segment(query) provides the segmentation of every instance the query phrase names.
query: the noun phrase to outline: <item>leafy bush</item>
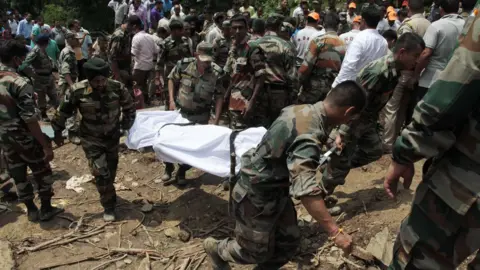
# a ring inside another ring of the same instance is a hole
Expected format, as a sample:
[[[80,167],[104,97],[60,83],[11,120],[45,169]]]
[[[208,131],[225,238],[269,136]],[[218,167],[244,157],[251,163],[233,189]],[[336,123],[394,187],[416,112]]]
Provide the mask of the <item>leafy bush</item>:
[[[77,18],[78,14],[77,10],[73,8],[68,9],[68,10],[63,7],[59,5],[53,4],[48,4],[44,6],[42,13],[45,22],[49,24],[53,24],[55,21],[59,21],[66,22],[75,18]]]

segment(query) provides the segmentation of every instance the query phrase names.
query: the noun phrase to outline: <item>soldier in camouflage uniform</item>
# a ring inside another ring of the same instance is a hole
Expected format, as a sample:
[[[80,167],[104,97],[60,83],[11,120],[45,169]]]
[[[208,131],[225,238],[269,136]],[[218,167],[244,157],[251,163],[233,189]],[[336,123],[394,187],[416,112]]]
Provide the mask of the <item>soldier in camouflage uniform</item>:
[[[330,89],[332,84],[340,69],[343,59],[345,55],[346,47],[344,43],[338,36],[335,30],[338,20],[336,14],[332,13],[328,13],[325,17],[324,22],[324,26],[326,30],[326,34],[313,38],[310,42],[303,62],[298,71],[298,76],[302,86],[298,99],[298,104],[312,104],[324,99]]]
[[[251,119],[244,118],[244,113],[248,103],[253,93],[254,70],[249,57],[250,47],[248,44],[250,39],[250,35],[248,35],[248,24],[246,19],[241,15],[236,15],[230,20],[232,25],[232,33],[234,38],[224,70],[226,74],[226,77],[230,77],[230,84],[226,94],[225,99],[228,100],[229,107],[230,129],[245,129],[249,127],[255,126],[254,117],[250,118]]]
[[[323,179],[324,186],[329,193],[333,193],[336,186],[345,184],[345,179],[351,168],[361,167],[379,159],[383,153],[382,144],[377,131],[377,122],[379,117],[379,113],[388,101],[394,89],[397,85],[401,74],[404,70],[413,70],[416,64],[416,60],[419,56],[425,46],[422,38],[415,34],[411,33],[407,33],[398,40],[393,50],[393,54],[390,50],[386,56],[380,58],[368,64],[361,70],[357,76],[357,82],[363,86],[367,92],[368,96],[367,106],[360,116],[360,118],[348,125],[342,125],[337,132],[345,139],[346,147],[339,156],[333,156],[329,166],[329,170],[326,170]]]
[[[322,153],[322,147],[327,141],[331,130],[335,125],[346,123],[361,111],[366,102],[366,94],[358,84],[352,81],[346,81],[333,89],[324,101],[311,105],[298,105],[285,108],[268,130],[258,146],[246,152],[241,159],[241,168],[232,192],[231,207],[236,220],[235,239],[228,238],[220,241],[208,237],[204,242],[204,247],[211,260],[214,270],[223,270],[230,269],[228,262],[243,264],[257,264],[257,269],[279,269],[295,255],[300,239],[300,232],[297,222],[297,216],[294,205],[289,196],[299,199],[312,216],[332,238],[336,245],[348,253],[352,244],[351,237],[338,227],[328,212],[323,201],[326,191],[316,180],[316,175]]]
[[[121,134],[121,130],[128,130],[133,124],[135,117],[135,108],[131,95],[122,83],[107,78],[109,74],[109,65],[101,59],[95,58],[86,62],[83,66],[87,79],[73,85],[61,103],[56,114],[52,120],[52,126],[55,132],[55,142],[59,145],[63,144],[62,131],[65,127],[66,120],[78,109],[82,117],[80,125],[80,133],[81,143],[90,167],[92,174],[95,178],[96,187],[100,195],[100,201],[104,209],[104,221],[115,221],[115,213],[116,195],[114,184],[118,162],[119,141]]]
[[[115,80],[121,81],[121,71],[126,72],[130,75],[132,71],[131,68],[131,47],[132,37],[130,29],[128,28],[128,24],[125,23],[116,29],[110,38],[107,50],[109,61],[111,65],[111,69]]]
[[[52,61],[47,54],[46,51],[49,41],[49,36],[45,34],[40,34],[35,37],[36,45],[27,56],[20,69],[31,66],[33,70],[33,74],[30,76],[34,82],[34,89],[37,94],[38,100],[36,101],[41,112],[41,116],[44,120],[49,121],[46,113],[47,109],[47,104],[46,95],[50,99],[50,103],[56,108],[58,105],[58,101],[54,78],[52,73],[54,65]]]
[[[92,55],[92,58],[99,58],[103,60],[108,63],[109,62],[108,55],[108,39],[106,36],[102,35],[100,35],[97,39],[97,44],[98,48],[96,48]]]
[[[223,99],[225,92],[223,85],[223,80],[224,72],[217,64],[213,63],[213,59],[214,53],[212,44],[202,42],[197,46],[196,57],[186,58],[180,60],[170,73],[168,85],[169,91],[170,105],[169,109],[174,110],[179,109],[181,115],[192,123],[197,124],[208,124],[212,102],[215,101],[215,119],[214,124],[218,125],[222,109]],[[162,180],[164,185],[168,185],[175,182],[179,185],[186,185],[185,175],[186,171],[191,167],[181,164],[175,179],[171,177],[175,166],[171,163],[165,163],[166,167]],[[178,96],[175,96],[175,88],[178,87]]]
[[[155,68],[156,73],[155,80],[160,80],[160,77],[163,77],[165,82],[171,71],[175,66],[177,62],[184,58],[193,56],[193,52],[192,41],[190,38],[184,36],[184,26],[182,22],[177,20],[173,20],[169,25],[170,31],[170,36],[165,39],[160,47]],[[164,92],[164,97],[166,108],[170,108],[168,91]]]
[[[66,35],[66,46],[61,52],[59,56],[58,65],[59,80],[58,83],[60,89],[60,93],[61,99],[65,94],[67,89],[75,83],[77,79],[78,75],[78,68],[77,61],[75,55],[74,49],[80,46],[78,39],[77,40],[74,33],[68,32]]]
[[[298,93],[296,92],[298,83],[295,63],[296,59],[296,51],[292,44],[280,38],[277,34],[283,21],[283,16],[273,16],[268,18],[267,23],[267,31],[263,37],[249,43],[250,50],[249,60],[255,72],[254,87],[254,91],[249,101],[244,114],[246,118],[253,110],[257,123],[267,128],[278,116],[283,108],[292,104],[294,98]]]
[[[480,186],[478,185],[480,156],[478,151],[480,139],[478,129],[480,120],[479,105],[480,55],[480,14],[468,17],[460,41],[460,45],[454,52],[448,64],[439,77],[416,107],[412,122],[402,133],[395,143],[393,150],[393,161],[385,178],[384,186],[390,197],[395,197],[399,178],[402,177],[404,187],[409,188],[415,172],[414,163],[422,159],[428,159],[423,168],[423,179],[417,188],[409,216],[402,223],[393,252],[393,259],[389,269],[413,269],[438,270],[457,269],[466,258],[480,249]],[[477,254],[465,269],[480,269],[480,255]],[[480,7],[478,0],[476,8]]]
[[[231,22],[228,20],[226,20],[222,22],[222,36],[217,37],[214,41],[213,43],[214,53],[214,62],[218,65],[223,69],[224,68],[227,61],[228,55],[232,43],[231,26]]]
[[[53,179],[51,178],[52,172],[49,162],[54,158],[51,144],[42,132],[40,128],[33,98],[33,88],[16,71],[24,59],[28,52],[25,46],[13,40],[3,41],[0,47],[0,57],[1,61],[0,68],[0,97],[0,143],[5,155],[8,171],[15,183],[19,200],[25,204],[27,209],[28,220],[33,222],[38,220],[45,221],[64,210],[51,205]],[[40,213],[34,202],[34,189],[32,184],[27,178],[27,166],[31,170],[41,204]]]

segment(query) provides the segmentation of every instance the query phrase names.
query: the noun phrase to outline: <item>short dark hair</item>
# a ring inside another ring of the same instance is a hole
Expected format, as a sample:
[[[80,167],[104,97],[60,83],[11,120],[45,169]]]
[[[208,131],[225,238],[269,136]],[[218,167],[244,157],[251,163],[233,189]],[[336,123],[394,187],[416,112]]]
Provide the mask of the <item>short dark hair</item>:
[[[463,11],[468,11],[468,12],[473,10],[477,1],[475,0],[463,0],[461,1],[462,3],[462,7]]]
[[[222,12],[220,12],[216,14],[214,18],[214,21],[215,23],[219,23],[221,19],[225,20],[226,16],[226,14]]]
[[[409,9],[414,12],[418,12],[416,13],[423,12],[424,10],[424,0],[409,0],[408,6],[409,4]]]
[[[408,32],[401,35],[396,42],[396,43],[393,49],[393,52],[397,52],[399,49],[403,48],[407,51],[409,51],[417,49],[420,47],[421,50],[425,49],[425,43],[422,37],[421,37],[417,34]]]
[[[457,0],[441,0],[440,3],[440,7],[447,13],[457,13],[459,8],[459,1]]]
[[[244,16],[240,14],[237,14],[233,16],[230,20],[231,24],[233,24],[235,22],[240,22],[244,24],[246,28],[248,28],[248,24],[247,20]]]
[[[397,38],[397,34],[395,30],[389,29],[384,32],[382,36],[386,39],[389,40],[395,40],[396,42]]]
[[[266,29],[272,31],[279,31],[281,25],[285,18],[283,17],[285,16],[275,15],[267,18],[266,23]]]
[[[324,19],[323,24],[326,29],[336,29],[339,23],[339,17],[336,13],[332,12],[327,12],[327,13],[324,17]]]
[[[196,23],[198,21],[198,17],[194,15],[188,15],[184,18],[184,22],[193,23],[191,22]]]
[[[367,96],[366,92],[357,82],[349,80],[344,82],[340,83],[331,90],[326,97],[325,101],[335,106],[342,107],[355,107],[355,113],[361,112],[365,106],[367,102]]]
[[[379,9],[373,6],[368,6],[368,7],[363,10],[362,11],[362,15],[361,13],[362,18],[365,22],[369,28],[376,28],[378,24],[382,17],[382,14],[381,14]]]
[[[170,30],[179,30],[184,28],[184,27],[183,23],[179,20],[174,19],[174,20],[171,21],[169,25]]]
[[[16,40],[5,40],[7,41],[3,41],[0,45],[0,59],[3,63],[7,63],[11,61],[15,56],[18,57],[24,57],[28,54],[28,50],[25,45],[22,44]]]
[[[265,21],[263,19],[257,18],[252,20],[252,31],[255,33],[264,33],[265,31]]]
[[[130,26],[136,26],[140,28],[142,28],[143,24],[141,19],[137,16],[135,15],[133,15],[128,17],[127,22]]]
[[[310,16],[308,16],[307,19],[307,23],[316,23],[319,22]]]
[[[408,10],[404,8],[400,9],[397,13],[398,17],[404,17],[404,18],[408,17]]]
[[[283,20],[286,22],[290,23],[292,26],[297,27],[297,20],[295,18],[291,17],[287,17]]]

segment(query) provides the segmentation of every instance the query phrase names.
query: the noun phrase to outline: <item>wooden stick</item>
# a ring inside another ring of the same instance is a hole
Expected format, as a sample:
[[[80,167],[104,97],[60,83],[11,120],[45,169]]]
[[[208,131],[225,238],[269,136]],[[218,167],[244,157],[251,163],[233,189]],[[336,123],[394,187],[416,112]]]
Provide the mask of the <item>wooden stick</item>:
[[[114,262],[119,261],[127,257],[129,255],[125,254],[123,256],[107,261],[100,264],[91,269],[92,270],[102,269],[104,267]]]
[[[118,244],[118,248],[122,248],[121,247],[122,238],[121,240],[122,234],[122,227],[123,223],[119,225],[119,235]]]
[[[342,257],[341,259],[346,263],[352,266],[353,266],[358,269],[363,269],[365,268],[353,262],[346,258]]]
[[[142,223],[142,227],[145,232],[147,235],[149,241],[152,247],[154,247],[156,250],[156,246],[152,238],[148,232],[148,231],[144,225]]]
[[[207,255],[205,253],[196,265],[192,270],[197,270],[199,268],[206,258]]]
[[[48,264],[43,266],[39,267],[39,269],[48,269],[57,267],[62,266],[74,264],[90,260],[98,260],[108,255],[108,253],[105,253],[99,256],[89,256],[78,259],[74,259],[57,263]]]
[[[223,220],[219,222],[218,225],[204,233],[198,235],[197,237],[202,237],[208,235],[224,225],[225,225],[226,221],[224,220]]]
[[[158,255],[158,252],[155,250],[146,249],[128,248],[110,248],[110,251],[113,252],[118,253],[137,254],[141,254],[150,253]]]
[[[186,270],[190,263],[191,259],[189,256],[188,258],[183,261],[182,265],[181,265],[179,270]]]
[[[96,230],[93,232],[83,235],[75,237],[68,239],[65,240],[57,243],[52,244],[46,247],[49,247],[47,248],[53,247],[70,243],[74,242],[77,240],[87,238],[101,233],[105,231],[102,229],[100,230]]]

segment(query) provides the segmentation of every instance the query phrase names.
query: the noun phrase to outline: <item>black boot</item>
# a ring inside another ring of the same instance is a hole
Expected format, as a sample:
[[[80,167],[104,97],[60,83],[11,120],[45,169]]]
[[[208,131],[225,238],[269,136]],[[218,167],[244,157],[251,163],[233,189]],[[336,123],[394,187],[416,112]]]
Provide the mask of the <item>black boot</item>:
[[[185,186],[187,184],[186,175],[186,171],[190,168],[189,166],[181,165],[180,166],[176,176],[177,185],[181,186]]]
[[[172,175],[174,170],[174,164],[165,162],[165,168],[164,173],[161,179],[163,183],[164,187],[165,186],[172,184],[174,181],[175,183],[175,179],[172,179]]]
[[[105,222],[112,222],[116,220],[116,217],[114,208],[110,208],[108,209],[104,209],[104,211],[103,218]]]
[[[30,222],[34,222],[38,221],[39,216],[39,212],[37,207],[33,201],[34,200],[28,200],[24,202],[24,203],[27,209],[27,213],[28,219]]]
[[[55,207],[51,205],[51,199],[42,199],[41,202],[41,206],[39,216],[40,221],[47,221],[54,217],[56,215],[60,213],[64,212],[64,209]]]

